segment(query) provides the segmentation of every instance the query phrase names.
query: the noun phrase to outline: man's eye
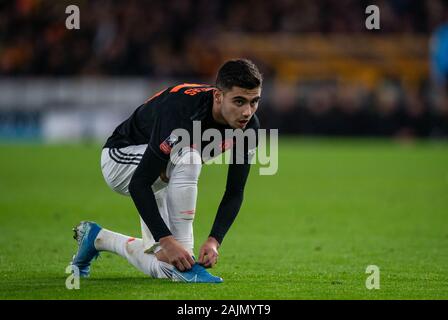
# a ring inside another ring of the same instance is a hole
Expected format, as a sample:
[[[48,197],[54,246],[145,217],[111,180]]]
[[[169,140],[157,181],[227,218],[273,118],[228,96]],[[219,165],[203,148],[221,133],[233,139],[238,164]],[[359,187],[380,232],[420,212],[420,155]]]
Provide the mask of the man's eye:
[[[235,103],[236,105],[241,106],[244,104],[242,100],[236,100]]]

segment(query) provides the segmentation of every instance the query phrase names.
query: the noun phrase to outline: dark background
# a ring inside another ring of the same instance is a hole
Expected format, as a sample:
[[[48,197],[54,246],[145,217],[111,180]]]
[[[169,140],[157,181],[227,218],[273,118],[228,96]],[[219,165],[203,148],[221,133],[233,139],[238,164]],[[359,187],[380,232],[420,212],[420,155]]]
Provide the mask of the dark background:
[[[228,58],[243,57],[250,58],[260,67],[266,79],[263,99],[258,112],[264,128],[278,128],[281,134],[340,136],[383,136],[407,139],[420,138],[444,138],[448,136],[447,67],[447,47],[434,40],[437,34],[448,22],[448,2],[439,0],[429,1],[400,0],[382,1],[327,0],[313,1],[271,0],[263,1],[162,1],[158,0],[146,1],[72,1],[19,0],[0,2],[0,73],[3,84],[15,83],[13,98],[0,103],[0,137],[12,139],[41,135],[44,120],[49,110],[78,110],[81,102],[55,101],[48,99],[38,107],[29,108],[29,103],[22,101],[21,80],[32,78],[36,85],[49,79],[63,85],[70,79],[93,79],[97,83],[110,79],[140,79],[160,83],[161,87],[183,82],[213,82],[216,70]],[[65,7],[71,4],[79,5],[81,15],[81,30],[68,30],[65,26]],[[366,30],[366,6],[376,4],[380,10],[380,30]],[[49,96],[52,85],[44,85],[38,96]],[[137,107],[134,101],[122,101],[124,109]],[[102,109],[90,103],[83,111]],[[151,96],[158,88],[148,87],[146,96]],[[447,31],[441,37],[448,41]],[[107,103],[99,103],[103,109]]]

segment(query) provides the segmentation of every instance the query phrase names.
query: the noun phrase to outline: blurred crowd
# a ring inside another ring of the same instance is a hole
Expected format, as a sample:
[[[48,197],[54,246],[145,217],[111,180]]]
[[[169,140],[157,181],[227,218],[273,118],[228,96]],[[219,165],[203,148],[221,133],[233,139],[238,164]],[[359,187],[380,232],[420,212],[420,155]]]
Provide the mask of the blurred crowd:
[[[299,85],[285,89],[284,85],[273,88],[274,94],[269,101],[264,102],[258,112],[263,124],[270,128],[280,128],[280,132],[284,134],[300,134],[312,136],[369,136],[392,137],[399,139],[408,140],[416,138],[448,138],[448,97],[446,92],[433,90],[428,87],[428,83],[423,83],[416,90],[403,88],[399,82],[392,79],[386,79],[371,91],[361,86],[330,84],[315,85],[305,90]],[[290,98],[284,99],[276,99],[279,95]]]
[[[193,39],[206,41],[221,32],[262,33],[268,32],[291,33],[297,34],[311,32],[326,33],[357,33],[366,31],[364,23],[365,9],[371,1],[347,0],[327,0],[315,1],[283,0],[245,1],[233,0],[219,1],[197,0],[140,0],[78,0],[74,1],[58,0],[11,0],[0,2],[0,75],[107,75],[178,76],[190,76],[201,75],[201,70],[194,70],[191,44]],[[444,20],[445,1],[395,0],[385,1],[374,1],[381,9],[381,33],[429,33]],[[65,7],[70,4],[78,4],[81,14],[81,28],[75,32],[65,29]]]
[[[179,78],[210,77],[195,62],[198,42],[204,44],[218,34],[225,32],[252,34],[259,33],[280,33],[297,34],[310,33],[331,34],[358,34],[366,31],[364,23],[365,9],[372,1],[342,0],[302,1],[298,0],[268,0],[264,1],[152,0],[148,1],[126,0],[78,0],[74,1],[34,0],[0,1],[0,76],[133,76]],[[346,86],[321,84],[305,90],[294,88],[294,99],[287,99],[284,94],[279,105],[271,98],[261,115],[271,127],[279,126],[284,132],[314,134],[443,136],[447,134],[448,103],[445,89],[433,90],[428,77],[417,90],[403,89],[400,84],[388,79],[370,91]],[[374,3],[381,8],[381,34],[430,34],[446,21],[448,4],[446,0],[381,0]],[[81,12],[81,30],[71,31],[65,28],[65,7],[71,4],[77,4]],[[270,66],[264,66],[262,71],[274,82],[276,74]]]

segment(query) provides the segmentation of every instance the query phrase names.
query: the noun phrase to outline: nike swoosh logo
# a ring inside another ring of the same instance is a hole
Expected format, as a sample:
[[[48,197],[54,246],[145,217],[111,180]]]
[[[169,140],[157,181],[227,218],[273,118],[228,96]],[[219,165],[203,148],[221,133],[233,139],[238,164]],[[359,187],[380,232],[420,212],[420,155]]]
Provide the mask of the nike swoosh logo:
[[[195,275],[190,279],[187,278],[180,274],[181,273],[175,272],[174,274],[178,277],[182,279],[183,281],[188,282],[197,282],[197,274]]]

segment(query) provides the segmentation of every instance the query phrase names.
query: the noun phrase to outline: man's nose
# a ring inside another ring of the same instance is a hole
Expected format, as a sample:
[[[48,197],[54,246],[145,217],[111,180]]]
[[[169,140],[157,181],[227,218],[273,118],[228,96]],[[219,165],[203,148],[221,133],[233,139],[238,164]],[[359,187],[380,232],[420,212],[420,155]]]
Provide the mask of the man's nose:
[[[246,107],[242,114],[243,116],[247,118],[251,116],[251,111],[250,106],[248,107]]]

